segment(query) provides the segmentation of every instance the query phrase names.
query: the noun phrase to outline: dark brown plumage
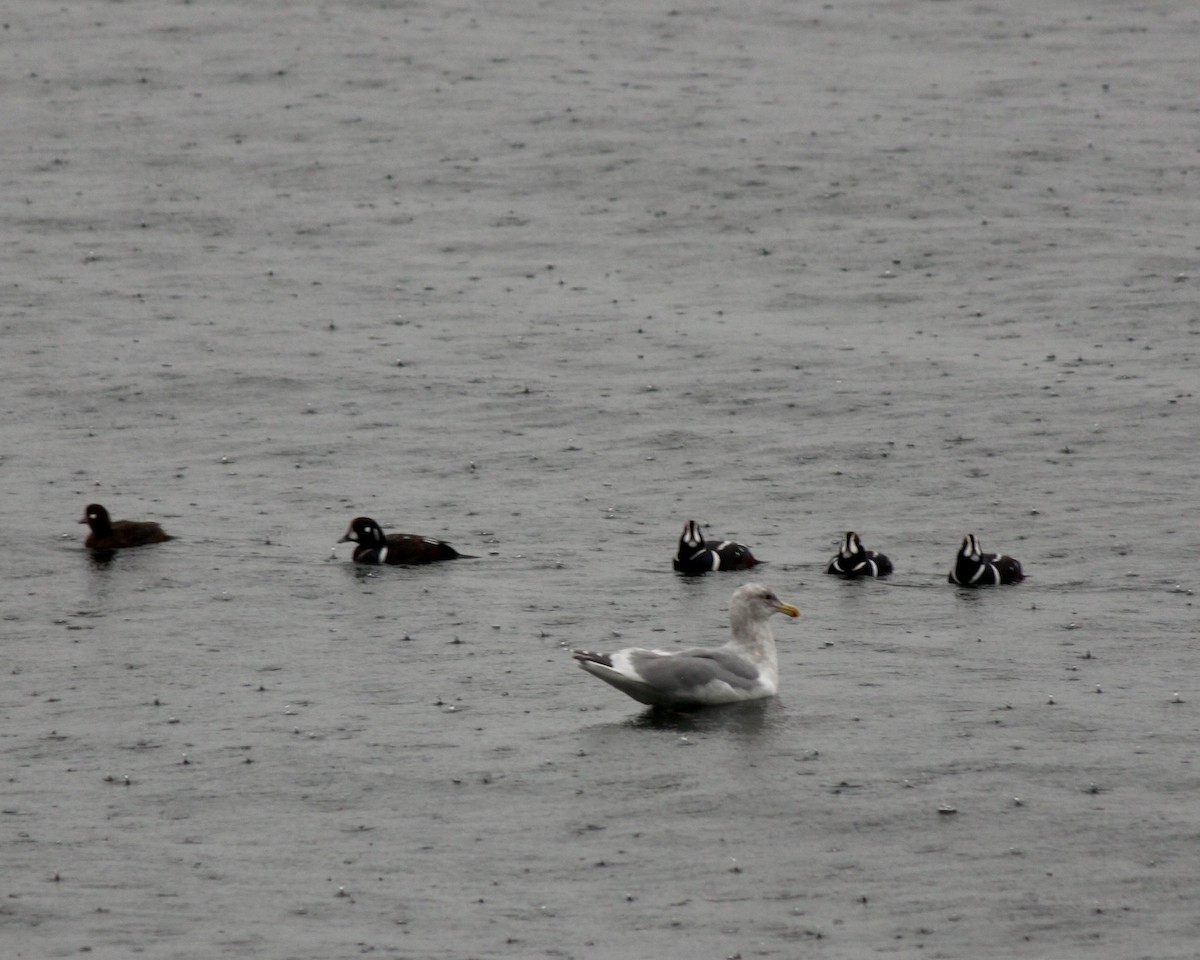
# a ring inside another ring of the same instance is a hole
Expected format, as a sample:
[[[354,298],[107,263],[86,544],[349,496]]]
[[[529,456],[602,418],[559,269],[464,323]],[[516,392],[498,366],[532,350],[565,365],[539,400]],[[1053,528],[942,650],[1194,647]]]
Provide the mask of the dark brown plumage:
[[[79,522],[88,524],[90,531],[84,543],[86,548],[99,551],[129,548],[167,541],[174,538],[165,532],[158,523],[150,521],[111,520],[108,512],[104,506],[97,504],[91,504],[86,507],[84,515]]]

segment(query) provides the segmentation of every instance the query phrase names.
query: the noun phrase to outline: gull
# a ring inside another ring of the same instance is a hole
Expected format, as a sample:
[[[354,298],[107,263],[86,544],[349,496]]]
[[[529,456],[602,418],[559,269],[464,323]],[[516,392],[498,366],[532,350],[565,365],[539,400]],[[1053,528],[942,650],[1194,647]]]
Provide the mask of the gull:
[[[779,688],[776,645],[767,620],[777,612],[793,618],[800,616],[798,607],[782,601],[771,589],[755,582],[736,589],[730,603],[731,640],[717,648],[693,648],[677,651],[628,648],[609,654],[578,650],[572,654],[580,667],[644,704],[660,707],[684,708],[734,703],[774,696]]]

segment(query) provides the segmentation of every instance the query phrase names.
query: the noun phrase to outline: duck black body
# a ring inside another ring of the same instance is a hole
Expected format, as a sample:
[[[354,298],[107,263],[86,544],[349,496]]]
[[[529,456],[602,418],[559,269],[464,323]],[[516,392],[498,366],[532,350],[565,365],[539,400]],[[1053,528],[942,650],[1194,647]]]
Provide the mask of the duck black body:
[[[108,551],[135,547],[173,540],[158,523],[149,521],[112,520],[105,507],[98,504],[89,504],[79,522],[88,524],[90,531],[85,540],[85,548],[97,551]]]
[[[338,542],[356,542],[352,560],[361,564],[415,565],[470,557],[460,553],[444,541],[416,535],[400,533],[385,534],[377,522],[369,517],[357,517],[351,523],[349,528]]]
[[[731,541],[723,541],[714,544],[706,542],[696,521],[689,520],[685,524],[673,565],[676,571],[687,574],[699,574],[717,570],[748,570],[761,562],[754,557],[747,546]]]
[[[949,582],[968,587],[1017,583],[1025,578],[1020,562],[1009,556],[983,552],[975,535],[969,534],[965,536],[954,566],[948,577]]]
[[[851,531],[846,533],[839,553],[832,558],[826,568],[826,573],[853,579],[865,577],[886,577],[893,572],[893,564],[887,556],[872,550],[863,549],[859,534]]]

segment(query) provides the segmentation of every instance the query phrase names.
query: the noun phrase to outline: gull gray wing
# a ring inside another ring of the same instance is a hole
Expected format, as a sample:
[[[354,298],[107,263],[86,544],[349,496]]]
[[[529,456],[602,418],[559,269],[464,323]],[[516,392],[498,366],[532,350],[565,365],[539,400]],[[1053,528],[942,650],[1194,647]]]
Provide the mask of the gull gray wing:
[[[658,689],[678,695],[716,681],[725,683],[734,689],[747,690],[754,687],[760,675],[758,667],[738,654],[719,648],[687,650],[667,655],[662,655],[648,651],[631,658],[631,662],[642,680]]]

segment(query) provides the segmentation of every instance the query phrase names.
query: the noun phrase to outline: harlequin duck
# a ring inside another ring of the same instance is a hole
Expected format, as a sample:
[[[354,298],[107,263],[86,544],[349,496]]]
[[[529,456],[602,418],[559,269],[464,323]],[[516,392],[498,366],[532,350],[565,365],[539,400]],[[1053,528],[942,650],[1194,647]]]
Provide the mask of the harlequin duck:
[[[846,533],[839,553],[832,558],[827,566],[826,573],[854,579],[864,577],[886,577],[893,572],[893,564],[887,556],[872,550],[864,550],[858,534],[852,531]]]
[[[718,570],[742,570],[751,568],[761,562],[754,557],[747,546],[731,541],[723,541],[714,545],[707,544],[697,522],[689,519],[685,524],[673,565],[676,571],[687,574],[697,574]]]
[[[91,504],[86,507],[84,515],[79,522],[89,524],[90,532],[85,540],[85,547],[92,550],[103,551],[134,547],[167,541],[172,539],[157,522],[120,520],[113,522],[104,506],[97,504]]]
[[[349,528],[338,542],[354,542],[359,545],[354,548],[353,561],[364,564],[413,565],[470,557],[457,551],[449,544],[443,541],[411,534],[395,533],[385,535],[378,523],[369,517],[357,517],[351,523]]]
[[[953,569],[949,572],[948,581],[959,585],[971,587],[983,585],[1010,584],[1020,582],[1024,577],[1021,565],[1017,560],[1011,557],[983,552],[975,535],[969,533],[964,538]]]

